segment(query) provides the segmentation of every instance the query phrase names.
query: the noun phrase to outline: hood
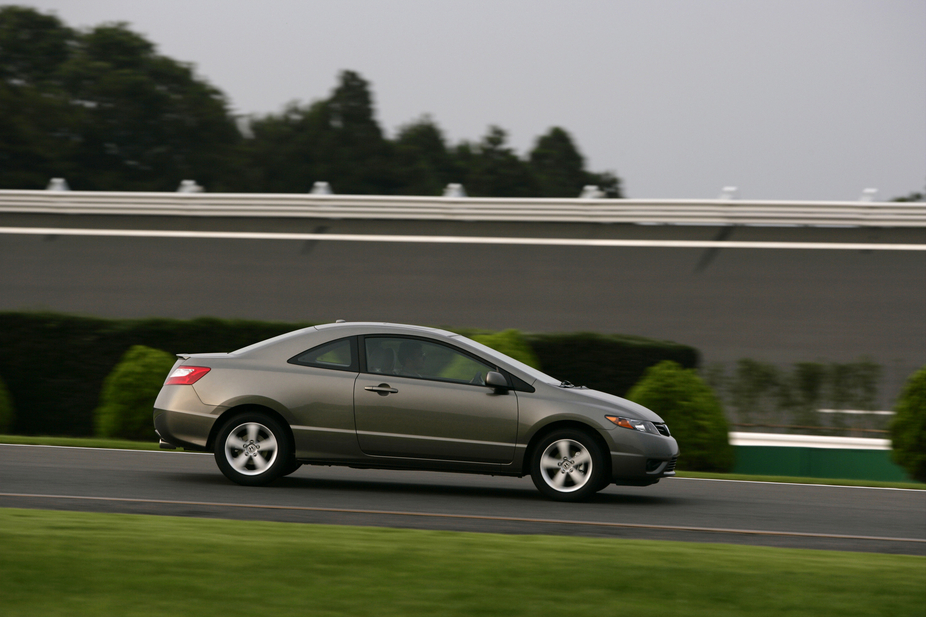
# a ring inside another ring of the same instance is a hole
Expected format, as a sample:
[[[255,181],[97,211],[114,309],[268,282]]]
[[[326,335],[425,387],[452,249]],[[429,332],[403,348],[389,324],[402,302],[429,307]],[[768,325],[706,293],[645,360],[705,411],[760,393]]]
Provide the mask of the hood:
[[[622,414],[632,418],[652,422],[663,423],[664,421],[659,415],[645,407],[629,400],[600,391],[584,388],[570,388],[564,390],[570,398],[586,399],[586,404],[590,404],[613,409],[615,413]]]

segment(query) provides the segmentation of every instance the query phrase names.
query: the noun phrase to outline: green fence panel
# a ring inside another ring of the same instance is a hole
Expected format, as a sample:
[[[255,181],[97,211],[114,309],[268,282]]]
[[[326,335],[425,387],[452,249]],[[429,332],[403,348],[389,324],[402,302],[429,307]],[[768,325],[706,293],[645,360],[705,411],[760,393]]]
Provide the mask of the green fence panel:
[[[905,471],[891,460],[891,450],[838,449],[778,446],[734,446],[736,458],[734,473],[757,475],[778,475],[816,478],[891,481],[910,481]]]

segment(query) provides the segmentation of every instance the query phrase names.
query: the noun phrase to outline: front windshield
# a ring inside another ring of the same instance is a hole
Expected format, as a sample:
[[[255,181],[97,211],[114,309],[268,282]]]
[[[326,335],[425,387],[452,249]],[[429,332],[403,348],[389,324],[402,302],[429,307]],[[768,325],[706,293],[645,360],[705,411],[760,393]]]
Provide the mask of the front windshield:
[[[456,335],[459,339],[464,341],[480,350],[484,355],[509,365],[537,380],[553,385],[558,385],[562,382],[540,371],[485,345],[461,335]]]

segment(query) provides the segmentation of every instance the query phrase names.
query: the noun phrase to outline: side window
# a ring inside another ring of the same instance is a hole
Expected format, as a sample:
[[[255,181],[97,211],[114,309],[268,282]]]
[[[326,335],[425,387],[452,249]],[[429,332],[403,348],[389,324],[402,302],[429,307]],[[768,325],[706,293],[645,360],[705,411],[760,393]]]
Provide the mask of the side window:
[[[368,372],[374,373],[470,384],[484,385],[487,372],[495,368],[449,346],[420,339],[391,337],[365,337]]]
[[[329,369],[349,371],[359,371],[356,349],[356,340],[353,336],[320,345],[304,352],[289,360],[293,364]]]

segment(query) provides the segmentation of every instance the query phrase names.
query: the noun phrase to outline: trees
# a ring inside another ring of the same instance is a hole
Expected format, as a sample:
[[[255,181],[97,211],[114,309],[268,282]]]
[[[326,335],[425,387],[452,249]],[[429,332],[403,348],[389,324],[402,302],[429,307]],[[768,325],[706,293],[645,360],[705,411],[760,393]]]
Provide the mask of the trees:
[[[375,119],[373,101],[368,82],[355,72],[343,71],[331,96],[308,105],[292,103],[281,112],[253,119],[250,128],[254,138],[246,140],[244,147],[247,172],[238,179],[252,184],[249,190],[267,192],[305,192],[317,181],[326,181],[339,193],[424,195],[439,196],[449,182],[463,183],[469,196],[518,197],[578,197],[585,184],[598,184],[609,197],[620,197],[619,180],[612,174],[594,174],[584,170],[584,161],[566,131],[556,127],[539,140],[529,159],[521,159],[507,143],[508,135],[503,128],[492,125],[478,143],[464,142],[449,148],[439,125],[428,115],[401,127],[393,140],[386,139]]]
[[[538,180],[540,194],[544,197],[578,197],[585,185],[596,185],[609,198],[622,198],[619,178],[609,172],[593,173],[586,171],[584,157],[580,154],[571,137],[565,130],[559,127],[552,127],[547,133],[539,138],[528,156],[533,173]]]
[[[306,105],[292,103],[280,114],[270,114],[255,119],[250,126],[254,136],[244,144],[245,159],[254,179],[253,191],[276,192],[306,192],[315,181],[327,181],[338,193],[392,194],[398,182],[391,158],[392,146],[384,137],[374,115],[373,99],[367,82],[356,72],[344,71],[339,75],[339,82],[329,98]]]
[[[474,147],[466,146],[457,150],[462,156],[460,167],[463,172],[462,182],[470,196],[519,197],[537,196],[538,191],[536,179],[527,166],[506,143],[508,134],[502,128],[492,125],[481,141]]]
[[[76,33],[64,25],[55,15],[46,15],[25,7],[13,6],[0,7],[0,51],[3,61],[0,65],[0,78],[4,83],[22,86],[40,86],[58,83],[58,69],[68,59],[70,52],[69,48],[75,41]]]
[[[499,126],[490,126],[480,142],[448,145],[438,125],[427,115],[400,128],[393,140],[387,137],[377,121],[370,84],[357,71],[342,71],[329,97],[309,104],[290,103],[280,113],[250,118],[249,138],[242,137],[223,93],[195,74],[192,66],[158,54],[155,45],[123,24],[104,24],[88,30],[70,29],[56,17],[24,7],[0,6],[0,187],[39,189],[52,177],[66,177],[72,189],[173,191],[182,179],[194,179],[210,191],[277,192],[306,192],[315,181],[328,181],[337,193],[439,195],[450,181],[462,183],[471,196],[518,197],[577,197],[585,184],[596,184],[610,197],[620,197],[620,182],[611,172],[596,174],[584,170],[584,160],[567,131],[556,126],[539,139],[527,157],[522,158],[507,144],[508,134]]]
[[[41,14],[31,9],[15,6],[0,7],[0,185],[4,188],[43,188],[52,175],[61,175],[69,170],[73,141],[73,112],[62,86],[59,70],[67,59],[76,34],[54,16]]]
[[[103,25],[83,33],[66,28],[57,18],[16,6],[0,8],[0,132],[3,136],[0,160],[3,188],[42,188],[51,176],[67,176],[72,188],[103,190],[175,190],[180,178],[194,177],[215,188],[229,172],[228,152],[240,138],[222,93],[194,75],[190,66],[157,54],[154,45],[122,24]]]
[[[575,197],[579,195],[584,185],[588,184],[588,175],[585,170],[583,157],[578,151],[568,133],[560,127],[552,127],[548,133],[538,138],[536,143],[529,155],[530,166],[538,180],[542,194],[546,197]]]
[[[894,198],[890,201],[897,202],[920,202],[924,201],[924,194],[920,192],[912,192],[906,196]]]
[[[251,192],[306,192],[315,180],[335,181],[326,166],[327,162],[324,156],[325,132],[328,123],[327,110],[324,101],[303,108],[292,102],[278,115],[273,114],[253,119],[250,125],[251,138],[245,140],[242,150],[243,169],[235,189]]]
[[[344,188],[341,192],[368,194],[394,194],[396,185],[396,174],[391,156],[392,144],[386,140],[374,116],[373,98],[367,81],[354,71],[343,71],[339,77],[339,83],[327,102],[328,122],[327,146],[326,155],[338,181]]]
[[[394,141],[394,153],[398,176],[398,193],[409,195],[440,195],[446,185],[451,182],[459,181],[456,162],[448,149],[443,133],[430,116],[424,116],[418,120],[405,125],[399,129]]]
[[[79,38],[79,43],[61,70],[66,90],[76,111],[75,133],[80,136],[76,150],[81,172],[73,178],[72,187],[102,190],[175,190],[180,178],[194,178],[216,190],[230,163],[225,154],[238,142],[239,134],[228,112],[224,95],[209,84],[195,77],[191,67],[156,54],[153,44],[120,24],[97,27]]]

